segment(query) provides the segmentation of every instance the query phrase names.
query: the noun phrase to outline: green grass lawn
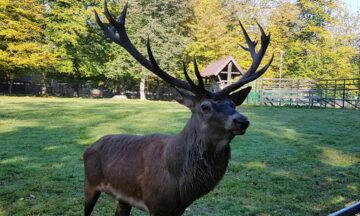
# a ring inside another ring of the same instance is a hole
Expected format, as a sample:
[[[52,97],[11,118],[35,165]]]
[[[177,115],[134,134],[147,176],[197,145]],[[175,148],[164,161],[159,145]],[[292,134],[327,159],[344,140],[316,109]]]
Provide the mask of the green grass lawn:
[[[223,180],[212,192],[198,200],[186,211],[186,216],[210,215],[215,216],[238,215],[325,215],[360,199],[360,112],[352,110],[276,108],[262,107],[245,107],[241,109],[250,119],[251,125],[246,135],[235,138],[231,144],[232,150],[232,157],[229,168]],[[83,165],[82,156],[83,150],[103,135],[118,133],[127,133],[144,134],[157,132],[174,134],[180,131],[190,115],[189,111],[176,103],[164,102],[120,101],[105,100],[13,97],[0,97],[0,215],[81,215],[83,210]],[[116,207],[115,201],[103,194],[95,208],[94,215],[113,215]],[[136,210],[132,215],[138,216],[146,214]]]

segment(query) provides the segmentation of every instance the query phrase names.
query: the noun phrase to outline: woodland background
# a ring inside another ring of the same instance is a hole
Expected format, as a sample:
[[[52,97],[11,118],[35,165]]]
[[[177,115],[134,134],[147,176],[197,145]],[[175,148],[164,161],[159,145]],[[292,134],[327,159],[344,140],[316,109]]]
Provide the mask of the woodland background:
[[[280,52],[283,52],[282,73],[284,78],[307,78],[312,79],[351,78],[360,77],[360,12],[351,12],[341,0],[189,0],[170,0],[166,1],[156,0],[130,0],[126,27],[131,39],[142,52],[146,53],[145,40],[150,37],[155,55],[162,68],[178,77],[182,77],[181,65],[183,60],[190,64],[192,57],[196,55],[201,69],[212,61],[231,54],[245,70],[251,63],[250,55],[238,46],[245,43],[237,20],[242,21],[252,38],[259,38],[259,31],[255,21],[259,22],[267,32],[271,32],[271,43],[265,63],[272,52],[276,55],[270,70],[263,76],[279,78]],[[157,79],[144,70],[120,47],[106,39],[94,20],[94,10],[102,14],[103,2],[96,0],[41,0],[0,0],[0,79],[11,80],[26,76],[39,76],[44,84],[51,78],[73,84],[75,91],[79,85],[86,83],[95,87],[101,86],[114,89],[118,92],[138,86],[139,81],[146,79],[148,83],[157,83]],[[126,1],[110,1],[109,6],[112,13],[119,15]]]

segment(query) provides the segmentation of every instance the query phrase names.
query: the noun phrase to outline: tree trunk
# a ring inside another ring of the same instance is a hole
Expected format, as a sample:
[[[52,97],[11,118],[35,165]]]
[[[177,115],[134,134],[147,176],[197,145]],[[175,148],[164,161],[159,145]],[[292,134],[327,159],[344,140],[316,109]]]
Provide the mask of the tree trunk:
[[[74,71],[75,73],[73,74],[74,80],[74,84],[73,86],[74,92],[73,96],[75,97],[79,97],[80,95],[80,83],[81,75],[79,67],[80,69],[80,67],[78,59],[75,57],[73,62],[74,64]]]
[[[146,100],[145,91],[145,75],[142,75],[140,82],[140,89],[139,87],[140,95],[140,100]]]
[[[160,93],[160,89],[161,91],[160,86],[160,80],[158,79],[156,79],[157,86],[156,91],[156,95],[155,96],[156,100],[161,100],[162,99]]]
[[[76,97],[79,97],[80,93],[80,87],[79,80],[77,79],[75,80],[74,89],[74,95],[72,96]]]
[[[10,80],[10,84],[8,89],[8,93],[11,94],[12,94],[12,88],[14,80],[11,76]]]
[[[42,73],[41,86],[41,95],[43,96],[47,94],[46,79],[46,74],[44,73]]]
[[[74,91],[73,96],[75,97],[79,97],[80,95],[80,75],[77,73],[76,72],[73,76],[74,80],[73,87]]]
[[[116,83],[116,94],[119,95],[121,94],[121,82],[119,81],[115,81]]]

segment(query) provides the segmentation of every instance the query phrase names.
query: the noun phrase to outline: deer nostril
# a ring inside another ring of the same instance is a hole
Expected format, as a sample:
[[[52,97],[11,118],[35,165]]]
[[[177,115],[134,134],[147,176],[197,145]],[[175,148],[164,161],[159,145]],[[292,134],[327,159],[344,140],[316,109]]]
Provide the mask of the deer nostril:
[[[233,120],[236,126],[240,128],[245,129],[249,127],[250,122],[248,120],[242,119],[235,119]]]
[[[250,123],[250,122],[246,120],[246,121],[243,122],[243,124],[244,128],[248,128]]]

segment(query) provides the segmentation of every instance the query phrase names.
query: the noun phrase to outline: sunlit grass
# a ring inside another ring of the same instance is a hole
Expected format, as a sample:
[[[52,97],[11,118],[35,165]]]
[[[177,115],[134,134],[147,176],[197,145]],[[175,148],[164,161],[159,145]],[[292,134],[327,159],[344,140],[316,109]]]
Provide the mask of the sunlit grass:
[[[0,164],[10,164],[23,163],[29,160],[26,157],[16,156],[12,158],[3,159],[5,160],[0,160]]]
[[[186,212],[186,216],[211,215],[219,216],[228,215],[325,215],[359,199],[360,181],[360,132],[360,111],[348,110],[323,110],[259,107],[244,107],[240,109],[251,119],[251,125],[246,135],[234,139],[232,143],[232,157],[227,173],[215,190],[195,202]],[[55,98],[0,97],[0,215],[81,215],[83,199],[83,167],[82,156],[83,150],[103,135],[121,133],[147,134],[160,132],[174,134],[181,130],[190,114],[188,110],[174,102],[145,102],[133,100],[117,101],[107,99],[95,100],[89,99]],[[96,207],[94,215],[113,215],[116,203],[107,196],[102,196]],[[139,211],[134,211],[133,216],[147,215]]]
[[[329,165],[336,166],[345,167],[354,165],[359,164],[360,161],[360,157],[354,156],[351,154],[346,154],[338,150],[326,148],[325,150],[324,148],[322,155],[323,155],[322,162]]]

